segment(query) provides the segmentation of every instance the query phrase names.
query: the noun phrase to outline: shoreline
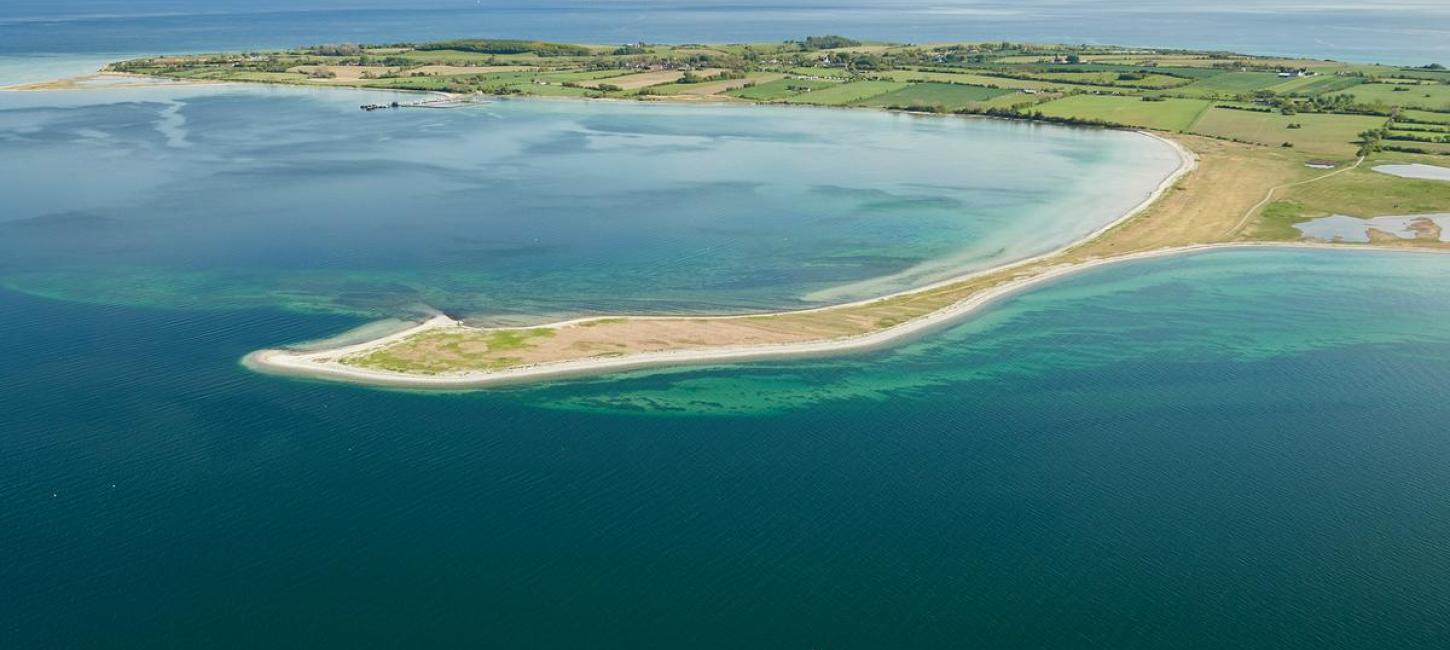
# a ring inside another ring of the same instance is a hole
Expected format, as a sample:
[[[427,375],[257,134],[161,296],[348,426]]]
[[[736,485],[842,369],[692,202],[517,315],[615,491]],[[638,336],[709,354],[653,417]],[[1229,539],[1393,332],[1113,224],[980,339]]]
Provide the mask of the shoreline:
[[[242,358],[243,365],[258,372],[395,387],[432,388],[469,388],[665,365],[692,365],[706,362],[828,354],[873,347],[901,339],[951,321],[1000,296],[1043,281],[1108,262],[1139,258],[1139,253],[1056,267],[977,292],[944,308],[883,329],[856,336],[796,343],[725,346],[627,354],[619,357],[574,359],[491,371],[485,370],[427,375],[392,372],[344,365],[334,359],[375,350],[429,330],[448,328],[494,331],[573,327],[593,322],[623,318],[638,320],[677,319],[681,316],[617,315],[592,316],[521,327],[473,328],[442,314],[414,326],[370,341],[333,348],[299,351],[276,348],[255,351]],[[692,320],[731,320],[783,314],[816,313],[865,305],[888,299],[927,292],[993,274],[1044,262],[1095,240],[1140,215],[1198,166],[1198,157],[1179,142],[1147,131],[1134,132],[1168,146],[1179,155],[1179,165],[1159,182],[1146,197],[1129,210],[1080,239],[1041,254],[881,296],[806,309],[744,314],[691,316]]]
[[[299,353],[281,349],[265,349],[250,353],[240,360],[244,367],[267,374],[394,388],[461,390],[612,373],[620,371],[662,367],[681,367],[773,359],[813,358],[876,350],[954,324],[1004,299],[1041,285],[1099,268],[1130,262],[1231,250],[1271,249],[1352,251],[1388,253],[1448,254],[1441,250],[1308,242],[1224,242],[1159,249],[1051,267],[1041,273],[1012,280],[982,291],[928,315],[864,335],[799,343],[763,344],[638,353],[619,357],[569,360],[491,371],[471,371],[430,375],[397,373],[313,360],[320,356],[348,355],[386,345],[426,331],[452,328],[473,329],[445,315],[435,316],[415,326],[371,341],[333,349]],[[549,323],[543,326],[565,327],[615,315]],[[739,318],[743,316],[723,316],[714,318]]]
[[[526,326],[474,327],[442,314],[371,340],[345,344],[314,341],[310,349],[275,348],[253,351],[240,360],[246,367],[259,372],[380,386],[432,389],[466,389],[650,367],[695,365],[764,359],[824,356],[879,348],[961,320],[1000,299],[1039,285],[1110,264],[1236,248],[1260,248],[1360,250],[1413,250],[1319,242],[1274,242],[1237,240],[1249,218],[1286,187],[1316,182],[1357,168],[1366,159],[1362,155],[1353,165],[1311,178],[1272,186],[1225,234],[1163,241],[1128,252],[1112,250],[1117,234],[1134,232],[1129,223],[1160,203],[1200,164],[1200,156],[1178,139],[1143,129],[1097,124],[1059,124],[1027,118],[1027,123],[1131,132],[1164,144],[1178,153],[1178,165],[1135,205],[1096,229],[1045,252],[954,275],[917,286],[867,298],[806,308],[723,315],[594,315]],[[346,364],[344,360],[385,349],[428,331],[447,330],[474,335],[545,328],[556,331],[617,321],[627,324],[657,321],[721,321],[816,314],[849,322],[851,308],[872,308],[897,299],[924,302],[931,307],[866,326],[828,332],[802,325],[794,337],[717,339],[710,341],[652,340],[634,350],[584,356],[572,351],[479,363],[437,366],[435,375],[397,365],[397,370]],[[109,78],[135,78],[141,83],[117,85],[222,85],[240,82],[162,77],[104,69],[81,77],[0,87],[12,91],[84,90],[115,87],[85,82]],[[496,100],[633,102],[664,105],[702,102],[674,102],[668,98],[574,97],[496,95]],[[261,85],[407,93],[449,98],[464,96],[436,90],[371,88],[341,84],[334,86],[261,81]],[[875,106],[875,112],[938,117],[947,115]],[[715,106],[762,105],[706,97]],[[970,114],[964,116],[1015,120],[1004,116]],[[848,110],[846,106],[813,106]]]

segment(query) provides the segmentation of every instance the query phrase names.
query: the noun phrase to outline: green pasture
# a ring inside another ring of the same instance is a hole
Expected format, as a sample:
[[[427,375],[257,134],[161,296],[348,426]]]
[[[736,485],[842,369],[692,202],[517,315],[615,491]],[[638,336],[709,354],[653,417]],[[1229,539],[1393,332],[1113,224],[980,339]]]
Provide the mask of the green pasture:
[[[1033,109],[1049,117],[1104,121],[1115,124],[1172,131],[1183,131],[1189,129],[1203,112],[1210,107],[1210,102],[1204,100],[1171,98],[1160,101],[1144,101],[1138,96],[1074,95],[1042,104]]]

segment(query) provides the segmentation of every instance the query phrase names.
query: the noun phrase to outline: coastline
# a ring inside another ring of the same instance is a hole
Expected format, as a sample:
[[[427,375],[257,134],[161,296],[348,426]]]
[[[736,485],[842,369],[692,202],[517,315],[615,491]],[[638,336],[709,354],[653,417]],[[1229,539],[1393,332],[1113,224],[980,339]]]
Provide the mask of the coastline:
[[[879,349],[960,321],[1000,301],[1035,287],[1098,268],[1136,261],[1239,249],[1325,250],[1396,253],[1446,254],[1446,250],[1374,247],[1361,245],[1307,242],[1227,242],[1167,248],[1056,266],[1041,273],[1016,279],[980,292],[926,316],[863,335],[800,343],[745,345],[639,353],[620,357],[571,360],[491,371],[472,371],[427,375],[398,373],[344,365],[316,358],[352,354],[376,348],[429,330],[454,328],[473,329],[449,317],[438,315],[411,328],[378,339],[340,348],[301,353],[280,349],[263,349],[244,356],[240,362],[250,369],[268,374],[397,388],[434,389],[470,389],[603,374],[625,370],[778,359],[823,357]],[[548,324],[552,327],[564,327],[608,317],[594,317]],[[711,318],[738,318],[744,316],[725,316]]]
[[[372,340],[336,348],[301,351],[274,348],[255,351],[243,357],[243,365],[257,372],[394,387],[457,389],[526,382],[532,380],[596,374],[627,369],[675,365],[694,365],[711,362],[825,355],[873,348],[912,336],[970,314],[990,302],[1039,283],[1112,262],[1198,250],[1190,247],[1112,257],[1059,266],[974,293],[944,308],[913,319],[861,335],[803,342],[724,346],[635,353],[614,357],[576,359],[501,369],[432,374],[408,374],[343,365],[335,359],[375,350],[424,332],[441,329],[508,331],[536,328],[568,328],[611,319],[650,320],[675,319],[679,316],[616,315],[592,316],[517,328],[472,328],[441,314],[412,327]],[[1082,238],[1045,253],[885,295],[807,309],[734,315],[694,316],[691,320],[728,320],[787,314],[817,313],[865,305],[889,299],[923,293],[990,275],[1044,262],[1101,237],[1144,212],[1198,166],[1198,157],[1177,141],[1140,129],[1137,133],[1170,147],[1179,155],[1179,164],[1140,203]]]
[[[1114,232],[1161,202],[1172,189],[1198,166],[1200,156],[1176,139],[1146,130],[1107,126],[1112,130],[1127,131],[1161,142],[1178,153],[1179,163],[1140,203],[1095,230],[1050,251],[874,297],[802,309],[724,315],[664,316],[617,314],[593,316],[520,327],[471,327],[445,316],[436,316],[416,325],[372,340],[329,348],[257,350],[240,360],[249,369],[265,373],[378,386],[425,389],[469,389],[649,367],[680,366],[777,358],[827,356],[882,347],[965,318],[997,300],[1038,285],[1108,264],[1228,248],[1272,247],[1353,250],[1413,250],[1312,242],[1233,241],[1253,214],[1283,188],[1313,182],[1358,168],[1363,156],[1352,166],[1312,178],[1276,185],[1223,236],[1157,242],[1157,248],[1140,247],[1126,252],[1094,250],[1095,243],[1114,247]],[[511,365],[489,369],[448,369],[435,372],[377,369],[340,362],[347,357],[378,351],[422,333],[449,328],[463,334],[486,334],[542,328],[559,330],[614,321],[633,323],[656,321],[724,321],[826,313],[868,306],[896,299],[916,300],[936,290],[953,302],[940,302],[930,311],[920,311],[897,321],[879,323],[869,330],[788,341],[719,340],[663,349],[645,349],[588,356],[562,355],[556,359],[509,360]],[[75,81],[109,76],[149,78],[141,74],[102,71],[89,77],[0,89],[9,90],[88,89]],[[532,101],[638,101],[642,99],[523,96],[496,96],[500,99]],[[429,90],[385,89],[390,92],[450,97],[451,93]],[[938,117],[947,115],[877,107],[879,112]],[[181,80],[168,83],[227,84],[232,81]],[[711,104],[757,106],[752,102],[715,101]],[[373,89],[338,85],[340,89],[365,91]],[[1014,119],[997,116],[972,114],[967,117]],[[980,280],[977,287],[962,286]]]

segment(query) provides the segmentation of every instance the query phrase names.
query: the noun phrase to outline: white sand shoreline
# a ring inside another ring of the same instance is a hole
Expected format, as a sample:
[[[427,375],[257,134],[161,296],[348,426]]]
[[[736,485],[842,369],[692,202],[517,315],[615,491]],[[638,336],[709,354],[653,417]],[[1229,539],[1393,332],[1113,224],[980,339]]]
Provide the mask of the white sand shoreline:
[[[682,316],[593,316],[523,327],[473,328],[446,316],[436,316],[411,328],[365,342],[328,349],[301,351],[278,349],[261,350],[245,356],[243,363],[251,369],[267,373],[389,387],[446,390],[462,390],[643,368],[836,355],[879,348],[961,320],[1000,299],[1073,274],[1116,263],[1234,248],[1302,248],[1383,251],[1391,249],[1324,243],[1228,242],[1173,247],[1058,265],[980,291],[937,311],[870,333],[804,342],[734,345],[633,353],[615,357],[596,357],[540,363],[497,370],[475,370],[429,374],[412,374],[344,365],[336,359],[371,351],[426,331],[453,328],[472,331],[492,331],[572,327],[603,320],[625,318],[632,320],[678,319]],[[1179,154],[1180,166],[1164,178],[1148,196],[1130,210],[1085,237],[1050,252],[884,296],[814,308],[778,312],[714,316],[689,316],[693,320],[756,318],[764,315],[809,313],[846,308],[937,289],[987,275],[1038,264],[1098,238],[1146,210],[1198,165],[1194,154],[1175,141],[1144,131],[1136,132],[1172,147]]]
[[[389,387],[435,389],[469,389],[655,367],[705,365],[716,363],[827,356],[880,348],[961,320],[998,301],[1037,286],[1097,268],[1129,262],[1223,250],[1276,249],[1306,249],[1394,253],[1446,254],[1432,249],[1389,248],[1327,243],[1238,242],[1193,245],[1142,252],[1054,267],[1035,275],[1004,283],[925,316],[865,335],[800,343],[731,346],[638,353],[620,357],[571,360],[498,370],[415,375],[363,368],[316,360],[363,352],[432,329],[468,328],[459,322],[441,314],[414,327],[375,340],[335,349],[302,353],[273,349],[257,351],[244,357],[243,362],[249,368],[266,373]],[[552,324],[546,326],[567,326],[595,319],[589,318]]]
[[[1130,255],[1052,269],[987,290],[942,309],[885,329],[858,336],[799,343],[726,346],[628,354],[620,357],[577,359],[504,369],[418,375],[355,367],[338,363],[336,359],[373,350],[432,329],[467,328],[464,324],[441,314],[410,328],[366,342],[334,348],[303,351],[268,349],[251,353],[242,359],[245,366],[261,372],[388,386],[428,388],[468,388],[654,366],[689,365],[719,361],[822,355],[876,347],[908,337],[961,317],[996,298],[1046,280],[1112,260],[1129,259]],[[856,306],[905,295],[909,295],[1040,262],[1095,239],[1146,210],[1198,165],[1194,154],[1178,143],[1146,131],[1136,132],[1170,147],[1179,155],[1179,165],[1158,183],[1152,192],[1130,210],[1081,239],[1040,255],[883,296],[814,308],[773,313],[810,313]],[[495,330],[572,327],[591,322],[624,317],[634,320],[676,319],[680,316],[637,316],[615,315],[586,317],[519,328],[487,328]],[[691,319],[738,319],[766,315],[758,313],[720,316],[696,316]]]
[[[460,322],[441,314],[410,328],[366,342],[329,349],[302,351],[266,349],[247,354],[241,361],[246,367],[260,372],[395,387],[463,389],[648,367],[701,364],[711,362],[824,355],[872,348],[909,337],[968,314],[989,301],[1040,282],[1112,260],[1126,259],[1133,256],[1122,256],[1054,269],[989,289],[940,310],[885,329],[858,336],[801,343],[730,346],[628,354],[620,357],[578,359],[503,369],[419,375],[348,366],[335,359],[376,349],[432,329],[468,328]],[[855,306],[926,291],[1046,260],[1097,238],[1143,212],[1197,166],[1197,156],[1177,142],[1146,131],[1136,132],[1172,148],[1179,155],[1179,164],[1144,199],[1128,211],[1079,240],[1035,256],[891,294],[851,302],[791,311],[787,313],[809,313]],[[518,328],[488,328],[497,330],[571,327],[595,321],[625,317],[633,320],[674,319],[680,316],[642,316],[612,315],[587,317]],[[765,313],[690,317],[694,319],[726,319],[759,317]]]

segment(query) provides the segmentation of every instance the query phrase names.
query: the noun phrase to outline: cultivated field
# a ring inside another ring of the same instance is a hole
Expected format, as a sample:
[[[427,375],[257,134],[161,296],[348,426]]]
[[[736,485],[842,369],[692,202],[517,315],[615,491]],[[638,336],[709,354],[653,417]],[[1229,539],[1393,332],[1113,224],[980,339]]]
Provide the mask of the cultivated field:
[[[1014,94],[1013,90],[988,88],[961,84],[928,83],[912,83],[901,89],[874,96],[856,103],[863,106],[914,108],[933,107],[943,111],[954,111],[969,105],[993,99],[1000,96]]]
[[[1095,120],[1115,124],[1171,131],[1186,131],[1210,105],[1209,101],[1189,99],[1165,99],[1161,101],[1144,101],[1141,97],[1125,96],[1076,95],[1038,105],[1032,109],[1050,117]]]
[[[906,83],[886,81],[857,81],[824,88],[784,99],[785,102],[811,104],[829,106],[842,106],[904,88]]]
[[[727,93],[732,96],[749,100],[766,102],[780,100],[807,92],[836,85],[842,82],[836,81],[788,78],[756,84],[755,86],[731,91]]]
[[[1381,128],[1386,122],[1386,118],[1375,116],[1319,114],[1304,114],[1286,115],[1276,112],[1261,112],[1213,107],[1207,110],[1191,129],[1193,133],[1272,146],[1290,143],[1295,149],[1308,153],[1351,159],[1358,148],[1359,135],[1362,131]]]
[[[1401,106],[1441,111],[1450,111],[1450,85],[1431,83],[1416,85],[1374,83],[1359,85],[1347,91],[1360,101],[1365,103]]]

